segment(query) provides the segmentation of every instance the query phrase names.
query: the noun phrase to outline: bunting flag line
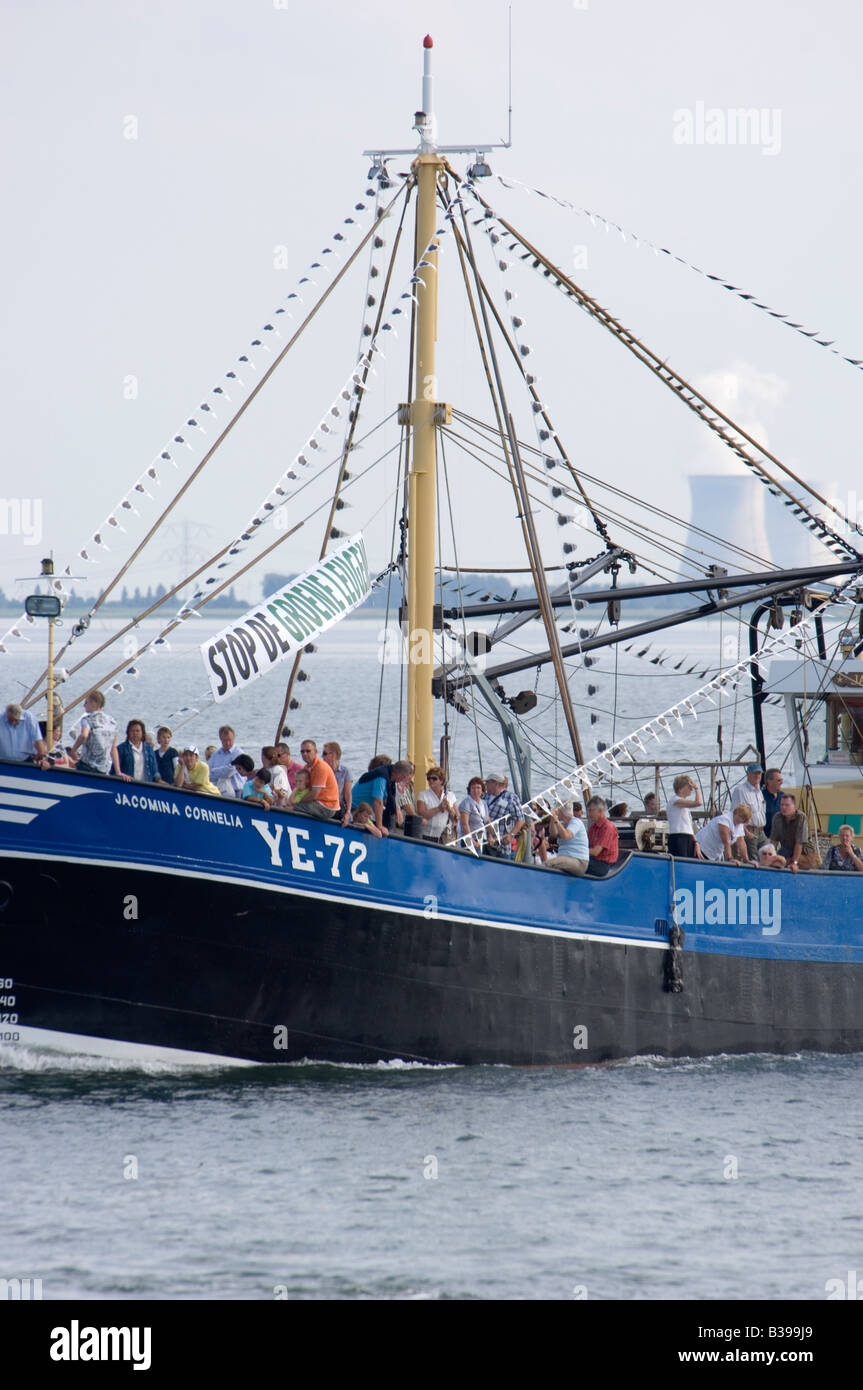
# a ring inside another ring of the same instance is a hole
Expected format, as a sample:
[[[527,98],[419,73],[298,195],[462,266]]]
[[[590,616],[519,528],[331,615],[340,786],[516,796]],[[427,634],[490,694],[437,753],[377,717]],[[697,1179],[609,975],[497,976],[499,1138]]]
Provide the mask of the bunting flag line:
[[[363,354],[365,339],[373,334],[373,330],[366,317],[368,312],[377,310],[381,291],[376,283],[380,279],[387,242],[382,235],[378,234],[372,239],[361,318],[361,327],[357,349],[359,356]],[[372,223],[376,223],[380,214],[384,193],[392,187],[384,166],[380,165],[369,171],[369,177],[378,179]],[[344,460],[354,422],[348,418],[345,422],[342,438],[341,456]],[[296,659],[295,679],[302,680],[304,676],[298,652]],[[302,650],[303,657],[313,654],[318,650],[313,644],[306,644]],[[341,509],[351,505],[340,496],[336,508]],[[350,473],[344,468],[340,476],[343,482],[350,478]],[[301,707],[301,701],[292,701],[291,707]],[[337,537],[331,534],[324,544]]]
[[[357,399],[368,387],[362,385],[361,374],[367,362],[374,372],[373,362],[375,357],[384,355],[377,338],[373,337],[330,409],[323,417],[322,424],[327,423],[327,433],[331,433],[330,418],[337,419],[355,409]],[[282,477],[258,511],[265,515],[256,515],[230,548],[229,554],[234,558],[259,534],[266,521],[272,518],[279,506],[286,505],[291,498],[282,483],[285,478],[295,480],[298,476],[292,467]],[[418,273],[421,268],[435,267],[424,259],[428,253],[442,250],[442,240],[450,225],[448,211],[446,220],[437,228],[414,269],[407,286],[389,313],[387,322],[381,324],[380,335],[389,332],[398,337],[396,325],[403,314],[402,301],[413,298],[413,286],[422,282]],[[187,618],[200,616],[197,609],[208,589],[220,582],[225,583],[225,576],[211,574],[192,598],[184,602],[173,619],[154,637],[138,648],[131,659],[135,661]],[[309,467],[313,460],[302,453],[293,461],[301,467]],[[315,451],[320,452],[321,446],[316,432],[304,448],[311,452],[313,439]],[[135,667],[124,668],[124,674],[134,677],[140,674]],[[330,537],[342,539],[342,533],[333,529]],[[223,560],[215,569],[225,568],[229,562]],[[282,500],[277,504],[271,500],[276,495]]]
[[[756,451],[781,469],[782,465],[764,446],[747,436],[694,388],[685,383],[667,363],[659,363],[659,359],[618,321],[560,271],[545,263],[504,227],[497,214],[476,191],[472,184],[467,183],[485,214],[509,241],[509,252],[519,251],[519,260],[530,262],[533,269],[631,350],[641,362],[649,367],[735,454],[769,491],[791,510],[796,519],[814,534],[825,547],[838,557],[861,557],[855,547],[797,497],[789,493],[784,485],[780,485],[765,465],[755,455]],[[821,507],[840,516],[845,529],[863,536],[863,528],[813,493]]]
[[[495,175],[497,182],[504,188],[522,190],[550,202],[589,220],[594,227],[598,224],[607,231],[617,231],[624,241],[631,240],[638,250],[642,245],[656,254],[668,257],[791,329],[799,335],[820,346],[858,370],[863,370],[863,359],[852,358],[835,346],[835,341],[824,338],[820,330],[809,330],[802,324],[792,320],[788,314],[774,310],[755,295],[748,293],[722,276],[707,272],[670,249],[659,245],[626,229],[614,221],[559,197],[515,179]]]
[[[538,384],[539,380],[535,365],[531,362],[524,370],[524,380],[531,396],[531,411],[538,447],[545,465],[547,489],[555,507],[558,527],[562,529],[571,525],[587,528],[577,517],[557,510],[560,499],[575,500],[570,491],[556,484],[551,474],[558,466],[567,466],[568,462],[560,453],[557,458],[548,451],[552,447],[557,447],[557,434],[547,406],[541,397]],[[483,209],[483,215],[473,220],[473,225],[481,227],[486,235],[501,278],[507,275],[512,263],[503,256],[498,249],[506,233],[493,214],[490,218]],[[510,312],[510,323],[512,335],[523,362],[533,354],[533,348],[524,340],[523,331],[525,322],[521,313]],[[610,541],[606,529],[592,508],[584,507],[600,539],[609,545]],[[564,561],[568,562],[577,548],[576,543],[561,537],[561,551]],[[507,288],[503,291],[507,309],[513,309],[517,293]],[[470,192],[476,192],[469,183]]]
[[[209,589],[225,578],[219,571],[229,568],[231,564],[259,534],[267,521],[271,520],[275,513],[290,502],[293,492],[285,485],[299,480],[298,469],[310,469],[314,463],[322,461],[324,452],[341,420],[352,421],[362,395],[369,390],[369,383],[362,378],[368,369],[375,376],[374,362],[377,357],[386,360],[381,341],[386,332],[398,337],[399,320],[406,312],[406,303],[415,303],[414,287],[422,281],[418,271],[433,264],[424,259],[429,252],[440,250],[441,240],[450,224],[446,220],[437,230],[420,257],[405,287],[382,323],[378,334],[367,339],[353,370],[305,443],[268,493],[242,531],[236,536],[227,552],[228,558],[220,562],[201,583],[190,599],[186,600],[178,611],[177,617],[181,620],[188,618]],[[340,539],[343,535],[334,528],[330,534],[330,539]],[[375,241],[385,245],[384,239],[376,236]]]
[[[673,735],[672,722],[684,729],[684,717],[698,718],[697,705],[717,706],[715,697],[731,692],[754,664],[773,657],[795,645],[828,607],[841,603],[848,589],[860,586],[859,576],[852,576],[789,629],[766,639],[759,652],[749,655],[632,732],[615,741],[612,745],[523,804],[521,808],[527,818],[547,814],[550,809],[583,794],[585,789],[604,780],[614,771],[621,772],[621,760],[627,765],[635,762],[632,750],[644,753],[646,739],[661,742],[660,735]],[[480,848],[503,821],[499,819],[481,830],[462,837],[455,843],[476,853],[478,836]]]
[[[195,430],[205,439],[207,432],[198,416],[215,422],[218,418],[214,407],[223,401],[231,403],[232,399],[228,392],[236,387],[246,389],[237,369],[258,370],[248,351],[237,356],[234,367],[224,373],[225,386],[218,384],[211,389],[208,399],[203,400],[171,438],[76,554],[75,559],[94,565],[100,564],[96,551],[111,551],[103,536],[113,531],[126,533],[119,519],[122,515],[141,517],[134,503],[142,498],[153,501],[149,486],[162,486],[159,471],[168,462],[176,470],[179,466],[176,456],[177,445],[195,453],[186,435]],[[318,288],[311,272],[328,273],[336,268],[343,252],[360,232],[362,226],[355,214],[364,214],[377,205],[379,194],[377,188],[368,187],[299,281],[296,287],[275,310],[249,345],[252,351],[270,352],[266,337],[281,338],[277,321],[284,315],[286,322],[294,318],[293,307],[305,304],[304,287],[310,285]],[[7,640],[24,636],[16,626],[22,622],[33,623],[38,621],[22,613],[16,623],[0,639],[0,655],[8,654]],[[51,588],[65,601],[70,595],[65,583],[72,575],[72,564],[51,580]],[[76,640],[73,632],[68,641]]]

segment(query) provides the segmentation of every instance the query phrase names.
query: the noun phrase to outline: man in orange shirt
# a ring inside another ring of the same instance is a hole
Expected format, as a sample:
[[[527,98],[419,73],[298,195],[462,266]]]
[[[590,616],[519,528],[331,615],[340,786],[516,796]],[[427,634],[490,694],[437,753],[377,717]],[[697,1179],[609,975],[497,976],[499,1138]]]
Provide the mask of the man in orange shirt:
[[[301,744],[300,753],[309,775],[309,792],[296,809],[319,818],[332,819],[340,810],[340,802],[337,782],[332,768],[318,756],[317,747],[314,741],[307,739]]]

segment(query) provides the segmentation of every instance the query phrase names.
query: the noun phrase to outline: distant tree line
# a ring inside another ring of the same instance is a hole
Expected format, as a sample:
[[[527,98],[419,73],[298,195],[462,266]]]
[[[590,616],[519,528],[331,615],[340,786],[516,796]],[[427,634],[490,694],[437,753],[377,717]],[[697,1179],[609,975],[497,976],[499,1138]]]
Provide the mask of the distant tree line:
[[[101,611],[108,614],[137,613],[157,603],[166,596],[167,590],[163,583],[149,588],[143,592],[137,586],[131,594],[124,586],[119,598],[110,598],[101,605]],[[64,613],[87,612],[95,601],[96,595],[74,595],[64,605]],[[237,598],[233,588],[213,601],[218,608],[245,611],[248,606],[247,601]],[[0,608],[20,609],[23,605],[22,597],[7,597],[0,588]],[[42,592],[41,586],[36,584],[33,589],[34,593]],[[179,606],[179,596],[175,596],[175,601]]]
[[[510,598],[515,587],[508,578],[490,574],[472,574],[463,576],[460,591],[456,575],[447,575],[443,587],[437,582],[435,600],[447,606],[457,606],[460,593],[465,603],[481,602],[485,597],[503,600]],[[388,599],[391,611],[397,612],[403,597],[402,586],[399,576],[394,574],[391,579],[386,576],[379,587],[373,591],[360,607],[371,610],[386,610]],[[263,576],[263,593],[265,597],[275,593],[295,579],[298,575],[269,572]],[[529,586],[522,591],[517,591],[520,596],[526,597],[533,592],[533,587]]]

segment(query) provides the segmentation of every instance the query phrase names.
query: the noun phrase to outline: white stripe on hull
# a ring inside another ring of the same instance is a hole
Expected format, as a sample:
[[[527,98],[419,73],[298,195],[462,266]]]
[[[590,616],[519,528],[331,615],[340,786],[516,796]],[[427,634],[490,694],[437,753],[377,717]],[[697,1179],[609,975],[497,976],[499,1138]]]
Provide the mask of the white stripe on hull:
[[[4,775],[0,775],[0,787],[39,793],[43,792],[60,797],[75,797],[97,793],[103,795],[113,795],[111,791],[93,787],[75,785],[72,775],[65,781],[55,781],[48,778],[31,779]]]
[[[59,799],[36,795],[29,795],[11,792],[0,792],[0,805],[40,810],[47,809],[57,804]]]

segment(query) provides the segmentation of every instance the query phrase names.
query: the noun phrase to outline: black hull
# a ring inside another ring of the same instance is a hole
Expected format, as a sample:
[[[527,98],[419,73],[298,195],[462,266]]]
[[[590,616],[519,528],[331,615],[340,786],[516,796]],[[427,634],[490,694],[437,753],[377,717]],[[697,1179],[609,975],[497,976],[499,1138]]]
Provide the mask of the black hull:
[[[51,862],[5,860],[0,888],[0,975],[13,979],[18,1027],[276,1065],[305,1058],[347,1063],[400,1059],[432,1063],[550,1065],[596,1062],[645,1054],[673,1057],[746,1052],[863,1051],[863,969],[858,965],[682,952],[683,991],[667,990],[668,948],[661,943],[642,946],[434,919],[307,896],[133,869]],[[0,1022],[0,1040],[16,1030],[14,1024]]]

